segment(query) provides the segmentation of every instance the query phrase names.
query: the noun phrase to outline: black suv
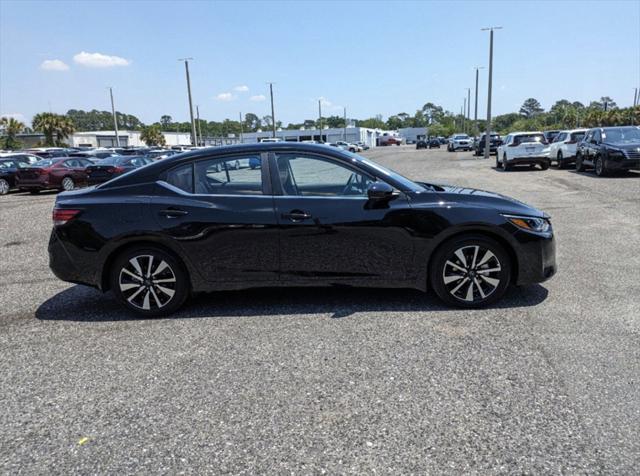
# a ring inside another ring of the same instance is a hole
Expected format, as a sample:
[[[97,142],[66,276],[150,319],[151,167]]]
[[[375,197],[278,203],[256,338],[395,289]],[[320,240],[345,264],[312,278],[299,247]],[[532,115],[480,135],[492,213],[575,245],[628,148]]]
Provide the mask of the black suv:
[[[595,128],[588,130],[583,139],[577,146],[576,161],[576,171],[584,171],[588,167],[593,167],[597,176],[606,176],[609,172],[621,170],[640,170],[640,126],[625,126],[623,127],[609,127]]]
[[[501,137],[496,133],[490,133],[490,154],[497,154],[497,149],[502,143]],[[483,155],[486,141],[486,134],[482,134],[479,140],[474,143],[474,155],[477,156]]]

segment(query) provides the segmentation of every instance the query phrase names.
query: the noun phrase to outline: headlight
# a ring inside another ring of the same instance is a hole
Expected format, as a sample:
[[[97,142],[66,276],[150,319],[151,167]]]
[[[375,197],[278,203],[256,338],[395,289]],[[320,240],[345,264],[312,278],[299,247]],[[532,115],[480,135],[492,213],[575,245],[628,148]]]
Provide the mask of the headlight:
[[[504,217],[511,223],[520,228],[530,231],[538,232],[543,233],[549,231],[550,227],[550,221],[545,218],[530,217],[524,216],[519,216],[509,215],[503,214]]]
[[[610,156],[608,157],[620,158],[624,158],[626,157],[623,151],[621,150],[609,150],[608,155]]]

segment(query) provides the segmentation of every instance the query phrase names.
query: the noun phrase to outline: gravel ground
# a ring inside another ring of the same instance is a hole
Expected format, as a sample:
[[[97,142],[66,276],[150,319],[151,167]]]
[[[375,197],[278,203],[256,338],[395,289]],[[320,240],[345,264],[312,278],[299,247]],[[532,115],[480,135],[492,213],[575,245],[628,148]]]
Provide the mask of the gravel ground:
[[[210,294],[196,298],[181,313],[169,319],[139,320],[121,311],[108,294],[58,281],[48,270],[46,251],[54,193],[35,196],[13,193],[0,199],[0,348],[0,472],[32,474],[143,473],[567,473],[635,474],[640,466],[640,173],[602,179],[568,170],[498,172],[493,160],[474,159],[470,153],[420,150],[405,146],[374,149],[365,154],[411,177],[432,182],[458,184],[502,192],[550,212],[558,238],[558,275],[543,285],[512,289],[496,308],[474,311],[447,309],[432,295],[406,290],[272,289]]]

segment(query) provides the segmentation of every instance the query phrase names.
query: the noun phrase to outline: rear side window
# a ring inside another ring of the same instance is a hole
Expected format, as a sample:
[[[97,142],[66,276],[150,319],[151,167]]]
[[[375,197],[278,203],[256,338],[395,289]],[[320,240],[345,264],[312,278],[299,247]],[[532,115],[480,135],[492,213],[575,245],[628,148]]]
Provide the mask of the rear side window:
[[[260,165],[260,155],[250,156],[241,156],[218,158],[196,162],[194,167],[195,187],[195,193],[213,195],[257,195],[263,193],[262,172]]]
[[[167,173],[166,182],[188,193],[193,193],[193,164],[189,163],[175,168],[171,170]]]
[[[578,142],[580,142],[585,136],[585,132],[575,132],[571,134],[571,141]]]

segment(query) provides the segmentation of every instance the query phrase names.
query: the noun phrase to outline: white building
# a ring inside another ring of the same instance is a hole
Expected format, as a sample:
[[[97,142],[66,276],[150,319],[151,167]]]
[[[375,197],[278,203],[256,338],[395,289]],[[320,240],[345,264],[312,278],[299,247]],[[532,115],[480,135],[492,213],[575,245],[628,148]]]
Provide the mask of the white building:
[[[410,127],[408,128],[400,128],[398,131],[399,135],[404,139],[407,144],[417,143],[416,142],[422,139],[426,139],[428,135],[428,129],[425,127]]]
[[[70,145],[74,147],[117,147],[115,131],[91,131],[89,132],[77,132],[72,135]],[[143,146],[147,145],[140,139],[141,131],[118,131],[118,137],[121,147],[132,146]],[[166,146],[181,145],[191,145],[191,137],[190,133],[169,132],[162,132],[166,142]]]
[[[346,141],[351,143],[362,142],[371,147],[376,147],[376,139],[386,131],[361,127],[349,127],[345,128],[323,128],[322,131],[315,129],[276,130],[275,137],[285,141],[298,142],[312,140],[326,142]],[[268,130],[267,131],[244,133],[242,139],[242,143],[256,143],[264,139],[273,137],[272,131]]]

